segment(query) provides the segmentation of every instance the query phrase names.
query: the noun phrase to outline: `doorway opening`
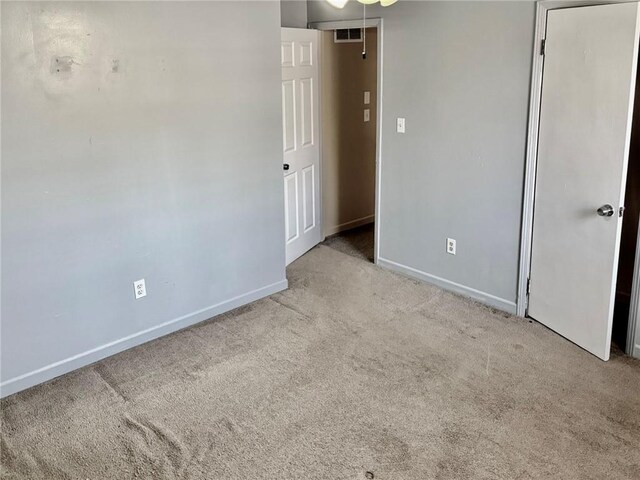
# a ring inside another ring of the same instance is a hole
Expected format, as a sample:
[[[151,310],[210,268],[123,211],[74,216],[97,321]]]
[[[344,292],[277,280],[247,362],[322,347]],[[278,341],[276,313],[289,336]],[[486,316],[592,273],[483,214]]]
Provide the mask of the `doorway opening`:
[[[380,183],[382,115],[382,18],[311,23],[308,29],[281,28],[281,42],[285,240],[286,266],[324,240],[375,263],[378,259],[380,230]]]
[[[320,32],[321,58],[320,67],[321,71],[322,191],[323,215],[323,230],[326,242],[343,252],[374,262],[374,232],[376,189],[376,168],[378,109],[378,36],[377,27],[364,28],[339,28]]]

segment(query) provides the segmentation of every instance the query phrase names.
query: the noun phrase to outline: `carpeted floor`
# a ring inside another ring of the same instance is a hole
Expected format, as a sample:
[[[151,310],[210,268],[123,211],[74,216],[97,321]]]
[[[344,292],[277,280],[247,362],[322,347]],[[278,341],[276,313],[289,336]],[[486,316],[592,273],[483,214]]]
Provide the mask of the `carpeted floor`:
[[[374,260],[374,224],[371,223],[345,232],[328,237],[323,244],[346,254],[371,262]]]
[[[289,290],[199,325],[123,353],[2,401],[2,478],[19,479],[469,479],[640,479],[640,362],[617,354],[606,364],[539,325],[501,313],[435,288],[391,273],[338,249],[320,245],[291,265]]]

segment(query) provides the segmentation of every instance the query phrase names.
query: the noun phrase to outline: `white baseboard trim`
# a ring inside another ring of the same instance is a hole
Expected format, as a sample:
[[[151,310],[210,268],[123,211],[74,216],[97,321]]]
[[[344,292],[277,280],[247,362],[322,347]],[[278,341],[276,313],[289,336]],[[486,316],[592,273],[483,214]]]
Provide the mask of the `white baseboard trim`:
[[[325,229],[324,234],[325,237],[332,235],[354,228],[368,224],[374,222],[375,218],[374,214],[364,217],[351,221],[335,226],[330,227]]]
[[[439,287],[471,298],[492,307],[511,314],[516,314],[516,303],[495,296],[430,274],[418,270],[381,257],[378,257],[378,265],[393,271],[430,283]]]
[[[286,279],[229,299],[214,305],[152,327],[87,351],[8,380],[0,384],[0,399],[93,363],[112,355],[190,326],[278,292],[288,288],[288,282]]]

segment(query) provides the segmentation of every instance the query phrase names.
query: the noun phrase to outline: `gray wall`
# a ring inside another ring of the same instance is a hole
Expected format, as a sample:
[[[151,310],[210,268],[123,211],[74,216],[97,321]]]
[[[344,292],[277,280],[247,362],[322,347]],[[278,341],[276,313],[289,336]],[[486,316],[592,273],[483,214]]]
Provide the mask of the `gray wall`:
[[[133,345],[184,326],[285,287],[279,46],[280,40],[280,2],[192,2],[2,3],[2,310],[1,376],[3,396]],[[148,297],[134,301],[132,281],[145,277]]]
[[[307,4],[306,0],[281,0],[281,27],[300,28],[307,28]]]
[[[533,2],[425,2],[401,1],[387,8],[376,6],[367,9],[368,16],[384,18],[384,77],[380,257],[383,264],[471,295],[513,312],[516,298],[528,107],[535,7]],[[322,1],[308,1],[309,22],[361,18],[362,6],[352,1],[341,11]],[[446,237],[457,239],[457,256],[445,254]],[[406,134],[395,134],[395,117],[406,117]]]

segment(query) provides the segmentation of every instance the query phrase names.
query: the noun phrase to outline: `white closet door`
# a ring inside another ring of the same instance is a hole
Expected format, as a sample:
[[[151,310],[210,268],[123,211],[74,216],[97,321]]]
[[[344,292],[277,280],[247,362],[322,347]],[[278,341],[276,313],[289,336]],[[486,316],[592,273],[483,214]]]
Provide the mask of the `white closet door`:
[[[529,304],[528,315],[604,360],[609,359],[617,267],[622,221],[620,210],[624,203],[624,190],[628,159],[639,41],[639,5],[635,2],[553,10],[548,11],[539,138]]]

